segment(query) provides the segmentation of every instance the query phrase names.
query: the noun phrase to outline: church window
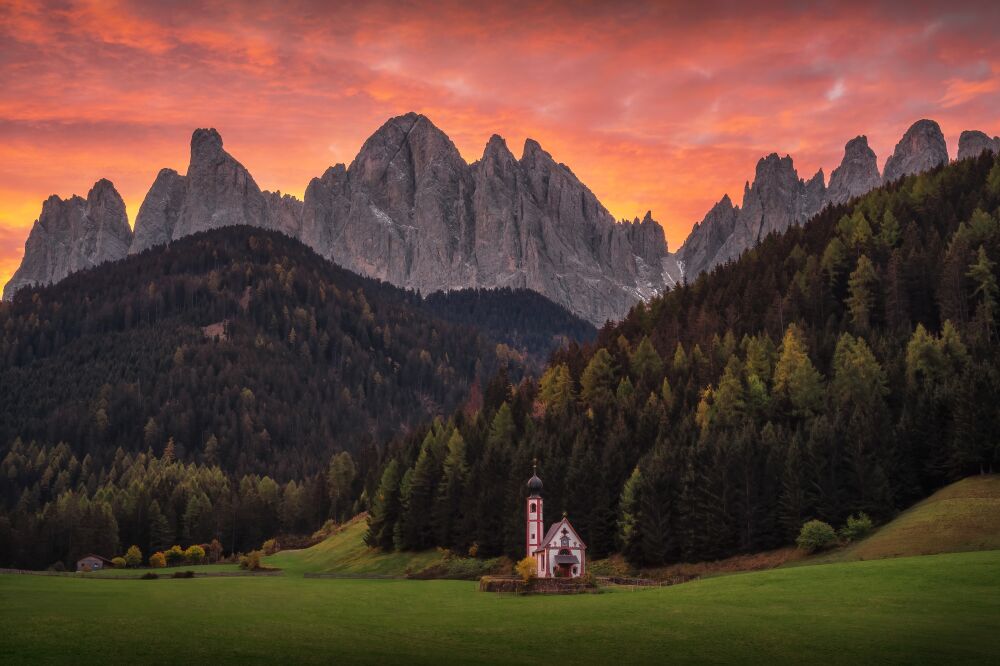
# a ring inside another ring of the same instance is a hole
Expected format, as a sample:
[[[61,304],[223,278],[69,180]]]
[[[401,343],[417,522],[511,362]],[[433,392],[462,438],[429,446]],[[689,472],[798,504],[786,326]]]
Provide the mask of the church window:
[[[531,503],[530,506],[530,513],[535,513],[536,511],[536,505],[535,503]]]

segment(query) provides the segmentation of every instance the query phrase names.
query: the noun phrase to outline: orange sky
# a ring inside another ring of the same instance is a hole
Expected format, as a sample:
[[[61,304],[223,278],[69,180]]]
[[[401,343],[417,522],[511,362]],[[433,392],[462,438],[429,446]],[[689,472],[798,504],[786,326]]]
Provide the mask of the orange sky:
[[[516,155],[528,135],[572,169],[617,217],[641,216],[648,208],[664,226],[672,250],[724,192],[738,202],[759,156],[772,151],[792,154],[801,177],[837,166],[846,140],[865,132],[882,166],[902,132],[918,117],[939,120],[954,158],[963,128],[1000,134],[1000,4],[993,2],[699,2],[695,3],[563,2],[498,3],[488,10],[473,2],[258,3],[254,2],[39,2],[0,0],[0,285],[19,263],[27,233],[48,194],[84,194],[99,177],[111,178],[124,197],[132,220],[157,171],[166,165],[184,172],[191,130],[210,125],[222,132],[227,149],[246,165],[262,188],[302,195],[308,180],[335,162],[350,162],[365,138],[389,116],[412,110],[424,113],[450,135],[467,161],[478,159],[491,133],[503,134]]]

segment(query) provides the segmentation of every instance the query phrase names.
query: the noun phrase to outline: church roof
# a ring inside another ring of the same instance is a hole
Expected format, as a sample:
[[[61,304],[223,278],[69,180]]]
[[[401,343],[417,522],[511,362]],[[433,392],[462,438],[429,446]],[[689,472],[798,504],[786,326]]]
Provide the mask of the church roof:
[[[588,548],[582,539],[573,527],[568,518],[564,517],[560,521],[553,524],[546,533],[538,548],[533,552],[540,552],[553,541],[560,528],[565,525],[572,533],[583,549]]]

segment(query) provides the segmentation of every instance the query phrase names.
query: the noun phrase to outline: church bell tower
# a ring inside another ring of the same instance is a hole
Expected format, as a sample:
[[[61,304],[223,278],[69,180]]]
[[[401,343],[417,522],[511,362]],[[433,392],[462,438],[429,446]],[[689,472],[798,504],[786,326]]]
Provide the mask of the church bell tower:
[[[526,557],[533,557],[535,550],[539,548],[543,536],[543,500],[541,496],[542,486],[542,481],[537,475],[537,460],[533,468],[533,475],[527,483],[528,495],[526,502]]]

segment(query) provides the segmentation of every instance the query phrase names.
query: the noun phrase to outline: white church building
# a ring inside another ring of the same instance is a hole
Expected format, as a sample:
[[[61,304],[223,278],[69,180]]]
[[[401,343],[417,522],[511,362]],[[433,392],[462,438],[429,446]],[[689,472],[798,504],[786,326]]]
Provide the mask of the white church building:
[[[586,571],[586,546],[564,513],[561,520],[551,525],[547,531],[543,533],[543,515],[542,482],[535,472],[527,484],[529,496],[526,501],[526,556],[535,558],[538,578],[564,577],[573,578],[582,576]]]

